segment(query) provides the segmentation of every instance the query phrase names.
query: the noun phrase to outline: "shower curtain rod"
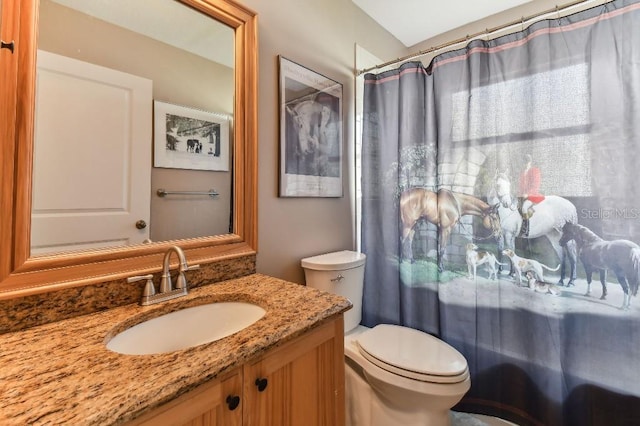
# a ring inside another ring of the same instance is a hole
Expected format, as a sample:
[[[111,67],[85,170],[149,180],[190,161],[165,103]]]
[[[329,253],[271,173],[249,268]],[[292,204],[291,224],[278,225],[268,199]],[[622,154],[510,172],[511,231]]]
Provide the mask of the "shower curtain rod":
[[[446,48],[452,46],[475,39],[481,36],[488,36],[492,34],[517,25],[523,25],[532,20],[536,20],[546,15],[553,13],[559,13],[583,3],[591,3],[599,1],[603,4],[610,2],[614,0],[601,1],[603,0],[578,0],[546,10],[533,15],[528,16],[496,27],[479,32],[433,47],[371,67],[356,72],[356,77],[373,70],[382,68],[412,59],[420,57]]]

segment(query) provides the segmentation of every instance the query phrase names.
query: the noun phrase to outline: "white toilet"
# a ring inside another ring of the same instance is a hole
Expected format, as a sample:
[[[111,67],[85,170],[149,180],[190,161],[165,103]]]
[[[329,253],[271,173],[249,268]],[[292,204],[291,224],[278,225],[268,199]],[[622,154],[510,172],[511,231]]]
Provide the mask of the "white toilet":
[[[446,343],[424,332],[401,326],[381,324],[370,329],[360,325],[361,315],[365,260],[365,254],[350,251],[340,251],[302,259],[307,286],[344,296],[352,302],[353,308],[345,314],[345,371],[347,426],[400,426],[427,425],[440,426],[449,424],[449,410],[460,401],[471,385],[466,359],[455,349]]]

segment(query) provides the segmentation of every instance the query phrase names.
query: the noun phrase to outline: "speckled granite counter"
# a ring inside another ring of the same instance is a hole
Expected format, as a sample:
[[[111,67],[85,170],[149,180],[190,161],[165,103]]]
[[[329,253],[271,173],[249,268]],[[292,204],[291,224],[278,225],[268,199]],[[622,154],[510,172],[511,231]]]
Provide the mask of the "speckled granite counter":
[[[134,304],[11,333],[0,335],[0,425],[48,424],[101,425],[121,423],[159,406],[221,374],[231,370],[260,355],[269,349],[302,334],[324,320],[350,309],[350,302],[341,297],[259,274],[253,275],[196,288],[185,297],[155,305],[144,307]],[[246,301],[261,305],[267,312],[264,317],[244,330],[215,342],[184,350],[164,354],[137,356],[122,355],[106,350],[105,341],[118,332],[144,320],[182,308],[215,301]]]

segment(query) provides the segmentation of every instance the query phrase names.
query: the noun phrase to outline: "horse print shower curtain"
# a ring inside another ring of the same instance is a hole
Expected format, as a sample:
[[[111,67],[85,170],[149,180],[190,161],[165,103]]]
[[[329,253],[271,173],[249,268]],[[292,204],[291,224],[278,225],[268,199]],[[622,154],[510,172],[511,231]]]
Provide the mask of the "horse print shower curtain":
[[[437,56],[427,68],[417,62],[406,63],[395,70],[365,76],[362,164],[362,249],[367,255],[362,324],[395,323],[433,333],[459,350],[468,360],[473,387],[455,409],[498,416],[525,425],[640,425],[640,301],[638,295],[640,270],[640,1],[618,0],[570,16],[538,22],[524,30],[489,41],[475,40],[462,49]]]

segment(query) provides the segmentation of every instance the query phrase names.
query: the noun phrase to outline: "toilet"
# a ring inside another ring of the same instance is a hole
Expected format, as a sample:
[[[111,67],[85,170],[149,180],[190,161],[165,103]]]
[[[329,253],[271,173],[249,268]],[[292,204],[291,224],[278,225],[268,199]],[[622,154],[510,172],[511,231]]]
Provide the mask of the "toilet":
[[[449,410],[460,401],[470,387],[470,378],[466,359],[453,347],[431,335],[411,328],[388,324],[380,324],[370,329],[361,325],[364,272],[366,258],[364,254],[352,251],[339,251],[306,258],[301,260],[307,286],[346,297],[351,301],[353,308],[345,313],[345,373],[347,426],[379,426],[400,425],[405,426],[446,425],[450,423]]]

